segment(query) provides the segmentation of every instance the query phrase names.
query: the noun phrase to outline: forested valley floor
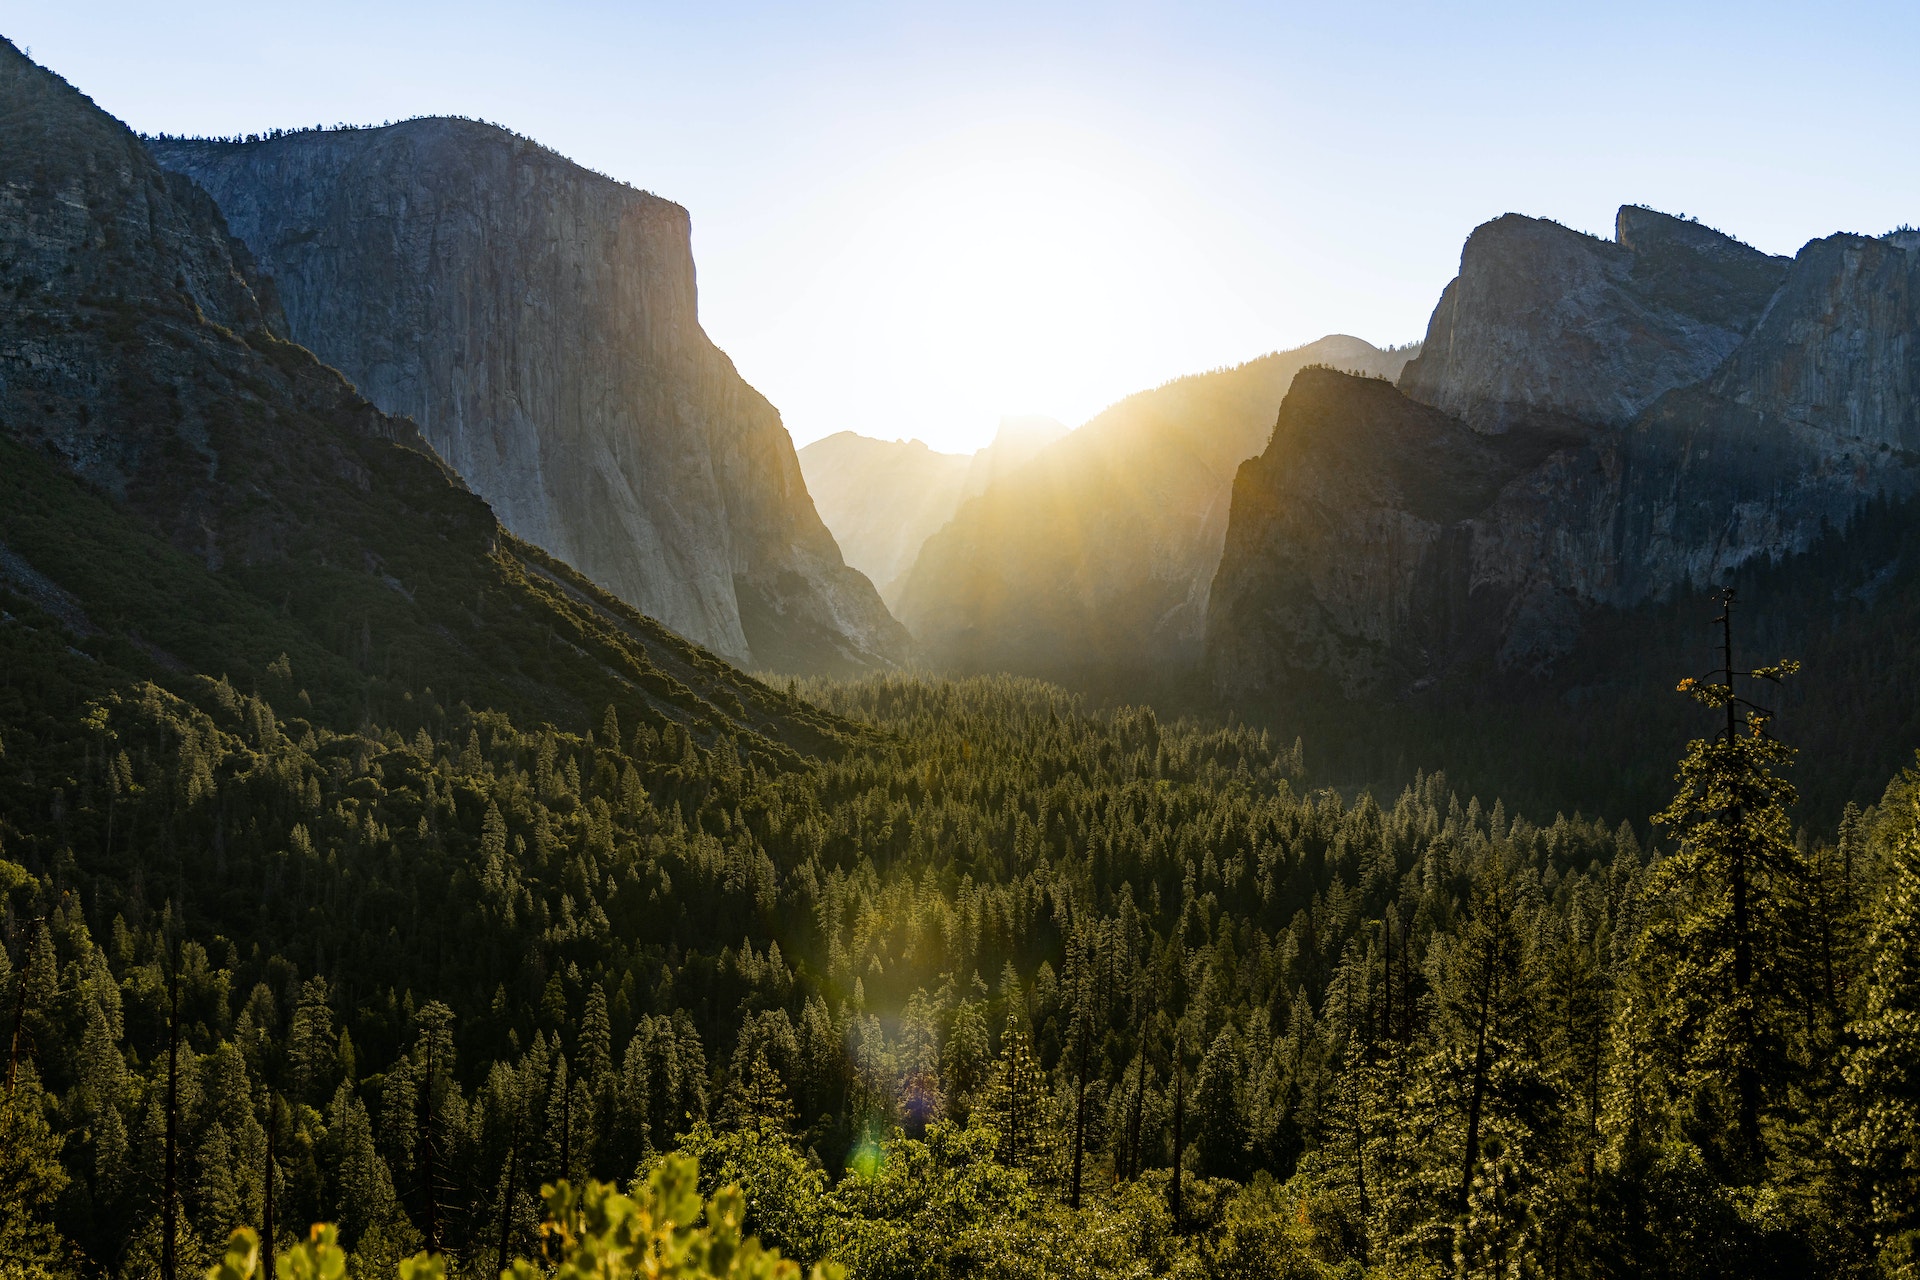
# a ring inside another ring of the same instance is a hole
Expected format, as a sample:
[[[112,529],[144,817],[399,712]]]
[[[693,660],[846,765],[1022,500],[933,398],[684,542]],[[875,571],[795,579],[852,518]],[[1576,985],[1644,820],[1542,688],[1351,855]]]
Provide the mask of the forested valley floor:
[[[281,661],[257,690],[196,676],[174,691],[133,679],[62,715],[60,673],[85,658],[17,619],[0,630],[8,668],[47,676],[6,686],[2,979],[16,1027],[0,1163],[21,1195],[0,1209],[0,1249],[31,1274],[155,1275],[168,1202],[178,1203],[179,1273],[200,1275],[237,1225],[267,1225],[284,1248],[312,1221],[335,1221],[358,1277],[431,1245],[458,1275],[495,1275],[501,1258],[538,1253],[543,1183],[633,1179],[677,1151],[698,1158],[702,1191],[740,1184],[747,1230],[793,1259],[838,1261],[854,1276],[1869,1275],[1914,1267],[1920,1067],[1920,850],[1913,774],[1829,832],[1787,826],[1787,753],[1758,732],[1697,745],[1667,826],[1514,815],[1424,775],[1388,805],[1314,788],[1310,752],[1243,727],[1159,722],[1150,710],[1092,711],[1055,687],[1005,678],[805,683],[797,692],[846,721],[843,745],[798,764],[754,750],[746,738],[608,710],[579,736],[411,694],[385,722],[342,733],[308,719],[300,671]]]

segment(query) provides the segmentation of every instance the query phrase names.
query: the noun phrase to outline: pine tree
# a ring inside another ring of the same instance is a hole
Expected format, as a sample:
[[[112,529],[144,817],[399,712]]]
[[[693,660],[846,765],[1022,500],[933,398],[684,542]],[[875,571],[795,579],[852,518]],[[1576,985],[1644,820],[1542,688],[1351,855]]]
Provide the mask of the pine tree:
[[[436,1254],[441,1248],[441,1121],[446,1111],[445,1100],[452,1087],[454,1056],[451,1031],[453,1019],[452,1011],[436,1000],[422,1007],[416,1014],[418,1033],[415,1052],[420,1068],[419,1094],[421,1114],[418,1145],[418,1192],[422,1210],[422,1225],[428,1251]]]
[[[1011,1012],[1003,1036],[1003,1049],[989,1077],[984,1110],[1000,1136],[996,1156],[1006,1166],[1018,1168],[1037,1165],[1044,1137],[1042,1074],[1024,1027]]]
[[[1846,1080],[1855,1096],[1861,1121],[1851,1140],[1865,1181],[1872,1187],[1872,1224],[1883,1274],[1903,1280],[1920,1278],[1920,775],[1910,773],[1902,814],[1888,851],[1888,881],[1870,925],[1864,1007],[1850,1028],[1854,1046],[1846,1064]]]
[[[290,1092],[294,1102],[318,1105],[339,1065],[338,1041],[334,1023],[330,988],[324,978],[314,977],[302,985],[292,1019],[287,1048]]]
[[[341,1082],[328,1109],[327,1141],[329,1162],[335,1171],[333,1215],[342,1226],[348,1246],[354,1245],[368,1229],[385,1223],[392,1213],[395,1197],[390,1172],[375,1148],[370,1120],[365,1107],[349,1083]]]
[[[1249,1133],[1240,1097],[1245,1067],[1238,1036],[1230,1025],[1222,1028],[1204,1054],[1196,1073],[1193,1103],[1194,1138],[1198,1145],[1201,1171],[1207,1175],[1242,1180],[1248,1175]]]
[[[1457,1080],[1462,1110],[1463,1137],[1454,1198],[1455,1213],[1465,1215],[1483,1153],[1482,1145],[1496,1100],[1496,1080],[1511,1064],[1527,1062],[1532,1056],[1521,1039],[1527,1029],[1534,994],[1528,940],[1515,921],[1513,896],[1502,872],[1497,871],[1476,886],[1470,918],[1454,946],[1436,994],[1443,1021],[1443,1069]]]
[[[9,1275],[16,1266],[23,1280],[39,1280],[63,1274],[66,1248],[51,1220],[51,1210],[69,1182],[59,1158],[64,1140],[50,1128],[47,1117],[49,1101],[30,1062],[17,1069],[0,1104],[0,1192],[0,1258],[7,1261]]]
[[[729,1084],[721,1109],[721,1121],[726,1127],[752,1129],[763,1134],[788,1133],[792,1128],[796,1117],[784,1082],[769,1060],[765,1045],[755,1047],[748,1069],[738,1074]]]
[[[1668,905],[1668,914],[1648,936],[1658,954],[1647,957],[1652,966],[1665,969],[1665,1039],[1683,1048],[1685,1072],[1700,1085],[1722,1088],[1732,1095],[1740,1155],[1749,1162],[1763,1156],[1760,1123],[1765,1085],[1781,1065],[1774,1015],[1780,984],[1760,981],[1755,963],[1772,963],[1776,948],[1758,944],[1775,938],[1782,896],[1792,882],[1796,854],[1786,810],[1795,802],[1795,789],[1780,776],[1794,754],[1767,731],[1770,712],[1739,694],[1735,681],[1751,677],[1776,683],[1798,669],[1791,661],[1743,672],[1734,667],[1731,630],[1734,596],[1730,589],[1723,597],[1721,663],[1714,680],[1683,679],[1679,690],[1725,717],[1721,735],[1691,742],[1679,768],[1679,792],[1655,822],[1673,830],[1680,849],[1656,868],[1650,889]]]

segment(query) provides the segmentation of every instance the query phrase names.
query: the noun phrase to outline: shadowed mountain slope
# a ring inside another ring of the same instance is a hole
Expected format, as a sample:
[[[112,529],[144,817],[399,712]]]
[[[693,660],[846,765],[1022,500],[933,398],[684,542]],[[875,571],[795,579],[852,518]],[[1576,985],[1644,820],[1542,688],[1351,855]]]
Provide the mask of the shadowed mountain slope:
[[[1604,723],[1538,736],[1515,722],[1551,723],[1574,699],[1626,724],[1669,720],[1649,699],[1674,676],[1699,666],[1680,637],[1713,588],[1734,581],[1784,598],[1754,601],[1766,632],[1790,653],[1816,654],[1853,674],[1872,665],[1857,638],[1889,635],[1886,618],[1910,615],[1919,589],[1899,530],[1920,480],[1920,375],[1907,336],[1920,328],[1920,253],[1896,237],[1835,236],[1811,242],[1791,261],[1768,258],[1691,224],[1628,207],[1615,246],[1512,215],[1477,230],[1435,315],[1421,358],[1392,386],[1328,373],[1295,383],[1267,452],[1241,469],[1207,623],[1208,670],[1218,695],[1295,716],[1379,751],[1397,734],[1433,758],[1481,758],[1483,783],[1519,795],[1518,776],[1567,768],[1568,745],[1607,736]],[[1823,750],[1819,787],[1838,786],[1830,761],[1848,760],[1855,778],[1896,768],[1908,725],[1884,723],[1886,751],[1867,762],[1843,742],[1853,730],[1809,704],[1799,726]],[[1633,772],[1672,753],[1672,742],[1614,739],[1605,768]],[[1869,689],[1829,686],[1824,705],[1877,724]],[[1904,670],[1910,643],[1880,659]]]
[[[631,723],[680,724],[708,742],[733,736],[775,757],[832,747],[844,732],[836,722],[741,675],[500,528],[490,509],[454,478],[407,420],[383,414],[305,349],[285,339],[272,292],[256,287],[252,262],[204,191],[159,167],[131,133],[72,88],[0,41],[0,286],[10,301],[0,312],[0,578],[10,643],[52,648],[76,695],[148,678],[197,697],[219,676],[244,687],[297,679],[316,721],[353,727],[373,713],[457,701],[584,729],[617,704]],[[48,690],[14,687],[1,715],[7,739],[55,731],[36,719]]]
[[[776,410],[745,381],[699,327],[688,214],[680,206],[586,170],[493,125],[429,118],[384,128],[305,132],[245,143],[152,139],[152,154],[204,187],[274,281],[291,337],[343,372],[381,410],[413,418],[428,441],[515,534],[558,556],[636,608],[736,663],[791,670],[847,671],[899,661],[910,643],[868,582],[846,566],[808,496],[792,445]]]

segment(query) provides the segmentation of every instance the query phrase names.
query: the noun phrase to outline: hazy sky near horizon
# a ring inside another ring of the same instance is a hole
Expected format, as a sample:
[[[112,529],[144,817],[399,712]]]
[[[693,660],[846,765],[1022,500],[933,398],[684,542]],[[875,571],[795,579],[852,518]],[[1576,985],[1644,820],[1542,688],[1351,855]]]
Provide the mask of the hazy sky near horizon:
[[[1874,233],[1920,220],[1914,120],[1920,120],[1920,10],[1899,4],[1638,4],[967,4],[325,4],[0,0],[0,31],[138,130],[214,134],[447,113],[490,119],[690,209],[705,329],[778,407],[799,444],[843,428],[963,451],[987,442],[1001,414],[1042,413],[1075,425],[1117,398],[1168,379],[1345,331],[1384,345],[1417,339],[1473,225],[1514,210],[1606,235],[1621,202],[1688,214],[1775,253],[1838,229]]]

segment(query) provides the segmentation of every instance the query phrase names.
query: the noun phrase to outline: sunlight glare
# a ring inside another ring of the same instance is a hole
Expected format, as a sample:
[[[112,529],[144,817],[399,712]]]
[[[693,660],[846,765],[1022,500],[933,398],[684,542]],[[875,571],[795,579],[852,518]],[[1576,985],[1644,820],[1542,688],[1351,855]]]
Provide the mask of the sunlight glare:
[[[799,441],[845,427],[886,438],[916,434],[937,448],[967,450],[986,443],[1001,415],[1039,412],[1075,426],[1114,398],[1114,388],[1138,389],[1160,380],[1167,326],[1204,308],[1206,259],[1165,197],[1176,184],[1098,133],[1021,123],[944,137],[896,156],[862,185],[873,195],[860,236],[821,270],[815,299],[848,328],[881,335],[862,361],[864,387],[843,406],[855,421],[791,424]],[[847,331],[832,322],[813,332]]]

